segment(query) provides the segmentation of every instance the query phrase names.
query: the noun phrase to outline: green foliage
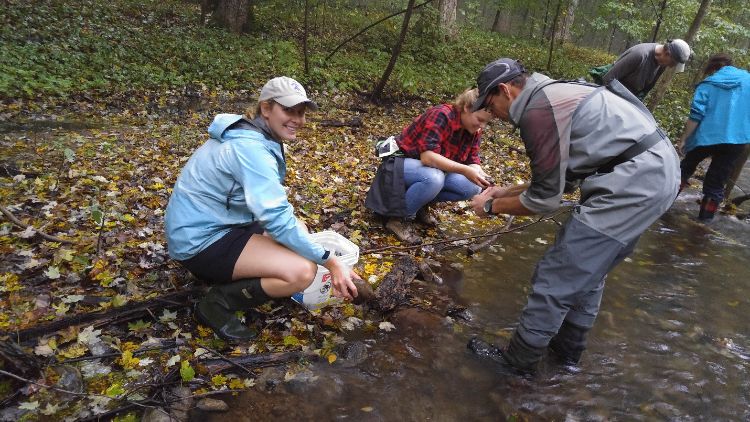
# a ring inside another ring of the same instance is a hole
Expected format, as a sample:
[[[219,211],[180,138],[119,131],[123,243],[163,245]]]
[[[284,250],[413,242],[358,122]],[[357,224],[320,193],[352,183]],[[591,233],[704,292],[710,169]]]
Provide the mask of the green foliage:
[[[304,8],[290,8],[287,1],[256,1],[253,32],[238,36],[217,28],[198,24],[199,4],[174,0],[83,0],[76,3],[62,0],[8,0],[5,7],[0,36],[0,99],[66,97],[84,94],[127,95],[136,102],[137,93],[185,89],[189,85],[204,85],[211,90],[255,90],[269,77],[284,74],[295,77],[311,88],[331,93],[342,91],[369,92],[386,68],[404,15],[395,16],[367,30],[328,60],[327,55],[344,40],[375,21],[404,9],[406,2],[371,2],[365,7],[353,7],[353,0],[311,0],[308,30],[309,73],[304,75],[302,47]],[[545,1],[504,0],[489,3],[467,0],[459,9],[460,32],[456,40],[446,41],[439,30],[436,6],[430,4],[415,11],[405,45],[387,87],[387,96],[415,96],[441,102],[474,85],[476,74],[487,62],[503,56],[519,58],[533,71],[542,71],[558,78],[577,78],[586,75],[589,68],[614,61],[615,56],[569,43],[555,49],[551,69],[547,69],[547,46],[534,38],[505,36],[487,31],[497,7],[529,18],[513,24],[526,35],[538,36],[548,5]],[[590,33],[609,34],[613,27],[636,43],[649,39],[653,29],[656,6],[633,0],[615,1],[608,0],[591,7],[581,6],[573,29],[576,37]],[[733,17],[732,1],[718,2],[711,9],[693,47],[698,58],[722,48],[736,55],[739,63],[747,63],[747,50],[740,47],[750,34],[749,27]],[[697,9],[699,0],[670,0],[659,39],[683,35]],[[67,163],[77,158],[66,152]],[[681,101],[689,101],[689,95],[678,95]]]
[[[195,376],[195,371],[187,360],[185,360],[181,362],[180,371],[181,379],[186,382],[192,381]]]

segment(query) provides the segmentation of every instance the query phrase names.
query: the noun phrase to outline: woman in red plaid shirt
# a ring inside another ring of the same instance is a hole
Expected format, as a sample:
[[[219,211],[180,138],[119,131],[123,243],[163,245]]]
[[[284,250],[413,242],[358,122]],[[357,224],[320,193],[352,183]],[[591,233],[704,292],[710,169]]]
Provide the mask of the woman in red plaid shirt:
[[[466,91],[457,97],[453,104],[443,104],[430,108],[406,127],[396,140],[403,158],[392,158],[393,174],[397,180],[403,174],[402,187],[391,184],[385,187],[381,178],[386,162],[382,163],[368,196],[367,206],[377,213],[390,218],[385,225],[403,241],[414,244],[422,242],[410,223],[415,219],[430,226],[438,223],[427,211],[428,204],[435,202],[457,201],[469,199],[490,185],[480,165],[479,149],[482,130],[492,116],[483,110],[471,113],[470,108],[478,96],[477,89]],[[400,206],[377,207],[378,202],[396,200]]]

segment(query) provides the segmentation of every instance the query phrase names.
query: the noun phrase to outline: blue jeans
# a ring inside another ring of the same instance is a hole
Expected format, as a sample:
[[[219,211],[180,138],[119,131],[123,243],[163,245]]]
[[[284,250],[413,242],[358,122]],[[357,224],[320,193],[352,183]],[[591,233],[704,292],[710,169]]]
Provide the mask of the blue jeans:
[[[423,165],[420,160],[409,158],[404,158],[404,178],[406,187],[405,200],[409,219],[414,218],[418,210],[431,202],[442,202],[466,200],[481,192],[481,188],[459,173],[446,173],[439,169]]]

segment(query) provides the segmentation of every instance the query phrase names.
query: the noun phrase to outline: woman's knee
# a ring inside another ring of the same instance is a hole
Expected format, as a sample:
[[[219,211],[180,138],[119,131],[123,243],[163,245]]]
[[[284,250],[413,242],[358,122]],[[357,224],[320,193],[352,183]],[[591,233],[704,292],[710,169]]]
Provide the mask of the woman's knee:
[[[286,282],[295,287],[295,291],[301,291],[307,288],[312,282],[316,275],[318,268],[314,262],[304,259],[292,266],[290,266],[284,278]]]

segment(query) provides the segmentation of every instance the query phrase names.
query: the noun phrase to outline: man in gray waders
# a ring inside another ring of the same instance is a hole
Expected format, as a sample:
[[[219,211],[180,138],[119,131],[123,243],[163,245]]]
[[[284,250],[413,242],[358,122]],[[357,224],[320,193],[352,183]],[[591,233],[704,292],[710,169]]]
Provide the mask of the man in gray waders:
[[[472,108],[484,108],[497,117],[518,127],[530,161],[532,177],[529,184],[506,187],[491,187],[473,198],[472,205],[476,214],[483,217],[498,214],[525,215],[549,213],[558,209],[564,190],[580,183],[580,202],[575,206],[571,217],[558,232],[555,242],[538,263],[532,279],[532,289],[516,330],[506,348],[500,349],[474,337],[467,346],[475,352],[523,372],[532,372],[548,347],[564,364],[577,364],[585,348],[587,335],[593,325],[599,309],[607,273],[632,252],[640,235],[671,206],[677,194],[680,181],[679,161],[676,151],[643,104],[617,81],[601,87],[573,81],[556,81],[537,73],[529,75],[519,61],[505,58],[488,64],[478,77],[479,97]]]

